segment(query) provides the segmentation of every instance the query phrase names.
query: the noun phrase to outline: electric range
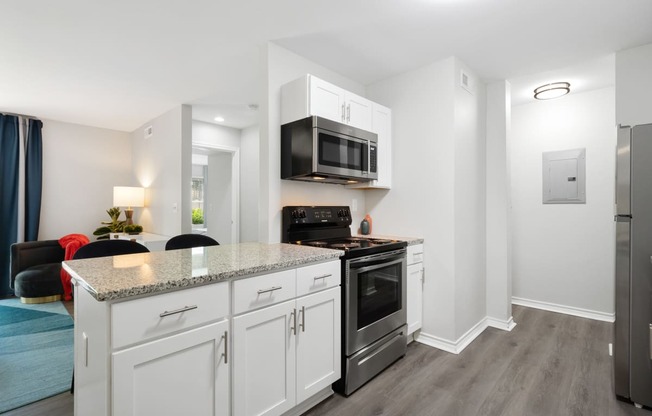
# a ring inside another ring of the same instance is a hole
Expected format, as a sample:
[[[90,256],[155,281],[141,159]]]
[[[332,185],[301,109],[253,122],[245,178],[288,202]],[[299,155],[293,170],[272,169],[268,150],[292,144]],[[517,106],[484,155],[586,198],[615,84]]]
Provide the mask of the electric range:
[[[285,206],[282,211],[282,242],[317,247],[342,250],[344,254],[341,258],[342,296],[342,378],[332,386],[335,390],[348,396],[395,361],[405,355],[407,342],[406,307],[406,280],[407,276],[406,255],[406,242],[398,240],[351,236],[352,217],[349,206]]]

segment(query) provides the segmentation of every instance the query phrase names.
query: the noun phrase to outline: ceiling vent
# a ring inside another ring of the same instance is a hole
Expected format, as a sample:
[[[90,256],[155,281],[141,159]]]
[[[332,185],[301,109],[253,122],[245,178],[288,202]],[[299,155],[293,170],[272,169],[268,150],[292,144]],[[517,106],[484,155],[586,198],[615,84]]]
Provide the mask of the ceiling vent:
[[[153,128],[151,125],[147,127],[145,127],[144,132],[144,138],[147,139],[152,137],[153,135]]]

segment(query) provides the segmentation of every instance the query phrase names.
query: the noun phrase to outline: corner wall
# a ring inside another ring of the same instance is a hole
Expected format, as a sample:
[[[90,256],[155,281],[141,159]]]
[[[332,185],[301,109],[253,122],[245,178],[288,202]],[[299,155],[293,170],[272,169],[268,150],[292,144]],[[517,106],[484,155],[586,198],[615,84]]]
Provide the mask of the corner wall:
[[[513,294],[515,304],[531,301],[547,307],[558,306],[595,319],[612,320],[614,312],[614,226],[613,219],[616,131],[615,122],[615,89],[608,88],[570,95],[557,99],[512,107],[511,169],[513,216]],[[542,204],[542,152],[571,149],[586,148],[586,204]]]
[[[259,161],[260,130],[258,126],[252,126],[242,130],[240,141],[241,145],[240,182],[240,242],[255,242],[259,241],[258,233],[259,213],[259,176],[260,172]]]
[[[483,322],[486,315],[485,264],[485,203],[484,160],[485,86],[466,68],[477,89],[474,95],[461,89],[459,83],[460,71],[463,66],[456,58],[452,57],[368,86],[368,97],[392,109],[393,168],[392,189],[367,191],[366,204],[374,220],[374,233],[424,237],[425,242],[424,251],[425,280],[423,298],[423,328],[420,335],[430,344],[450,351],[459,351],[467,340],[462,336]]]
[[[43,120],[43,185],[39,235],[39,240],[56,239],[68,234],[75,233],[85,234],[93,241],[92,232],[101,225],[100,222],[110,220],[105,211],[113,206],[113,186],[131,183],[131,146],[129,133],[50,120]]]
[[[191,158],[192,140],[192,110],[190,106],[181,105],[150,121],[131,133],[134,183],[125,185],[142,186],[146,188],[146,208],[135,209],[135,221],[144,227],[146,232],[171,236],[191,232],[191,206],[190,195],[192,162]],[[144,138],[144,128],[149,126],[153,127],[153,137]]]

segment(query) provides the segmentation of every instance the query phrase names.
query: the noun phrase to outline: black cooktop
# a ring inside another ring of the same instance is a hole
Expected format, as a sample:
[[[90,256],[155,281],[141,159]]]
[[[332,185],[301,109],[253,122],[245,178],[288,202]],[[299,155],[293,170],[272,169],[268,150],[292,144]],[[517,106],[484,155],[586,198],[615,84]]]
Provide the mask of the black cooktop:
[[[348,206],[288,206],[283,208],[282,226],[283,224],[282,242],[324,248],[344,250],[346,258],[362,256],[402,249],[408,245],[405,241],[357,236],[351,236],[352,215]]]

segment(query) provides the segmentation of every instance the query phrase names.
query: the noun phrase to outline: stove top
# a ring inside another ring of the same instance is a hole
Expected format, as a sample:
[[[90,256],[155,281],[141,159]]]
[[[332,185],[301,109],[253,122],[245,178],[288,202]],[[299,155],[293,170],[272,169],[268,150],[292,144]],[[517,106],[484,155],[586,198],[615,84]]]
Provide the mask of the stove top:
[[[398,240],[381,239],[364,237],[349,237],[351,238],[338,239],[340,238],[318,241],[304,241],[296,242],[294,243],[305,245],[324,248],[347,250],[362,248],[367,248],[381,246],[388,244],[402,243]]]
[[[407,246],[407,242],[396,240],[354,236],[351,235],[352,216],[348,206],[290,206],[283,208],[282,222],[283,226],[282,241],[286,243],[298,244],[316,247],[343,250],[345,258],[349,258],[368,255],[402,249]]]

